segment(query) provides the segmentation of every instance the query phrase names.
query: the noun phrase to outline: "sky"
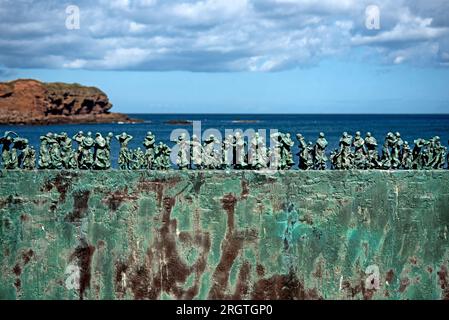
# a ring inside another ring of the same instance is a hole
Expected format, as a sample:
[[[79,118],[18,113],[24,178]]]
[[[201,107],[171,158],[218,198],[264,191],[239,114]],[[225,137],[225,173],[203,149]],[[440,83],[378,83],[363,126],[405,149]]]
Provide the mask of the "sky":
[[[0,0],[0,81],[22,78],[33,78],[48,82],[73,82],[100,87],[107,94],[114,106],[112,111],[133,113],[449,113],[449,0],[370,0],[201,0],[61,0]]]

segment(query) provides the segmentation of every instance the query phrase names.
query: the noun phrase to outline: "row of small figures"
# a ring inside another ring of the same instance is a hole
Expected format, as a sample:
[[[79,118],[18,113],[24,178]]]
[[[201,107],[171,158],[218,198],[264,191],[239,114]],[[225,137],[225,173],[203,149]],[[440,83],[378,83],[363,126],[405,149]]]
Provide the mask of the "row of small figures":
[[[295,135],[298,142],[298,168],[302,170],[327,170],[329,161],[333,170],[399,169],[409,170],[432,169],[443,169],[446,163],[447,153],[447,148],[441,144],[441,140],[437,135],[429,140],[419,139],[415,140],[413,150],[407,141],[403,141],[399,132],[387,134],[380,155],[377,141],[369,131],[363,139],[359,130],[354,137],[346,132],[343,133],[339,141],[339,148],[332,151],[328,158],[326,149],[328,144],[324,133],[320,133],[315,143],[305,141],[304,135],[299,134]],[[247,148],[243,137],[238,133],[226,137],[222,143],[211,134],[202,147],[197,138],[193,136],[192,141],[186,141],[185,136],[180,136],[177,141],[178,149],[176,163],[180,169],[191,169],[194,164],[196,168],[205,169],[249,169],[254,170],[263,169],[288,170],[295,166],[292,149],[295,144],[289,133],[276,132],[270,136],[272,148],[268,149],[262,137],[256,132],[249,140],[249,144]],[[218,149],[213,148],[218,145]]]
[[[333,150],[327,158],[327,149],[328,143],[324,135],[321,131],[314,145],[310,140],[307,144],[305,138],[300,134],[296,135],[299,145],[299,151],[297,154],[299,158],[298,168],[304,170],[323,170],[327,169],[327,164],[330,160],[331,169],[338,170],[344,170],[357,169],[361,170],[372,169],[396,170],[397,169],[411,170],[432,169],[443,169],[446,163],[447,153],[447,148],[442,145],[440,137],[436,136],[428,140],[421,139],[421,138],[414,140],[414,146],[412,150],[407,141],[403,141],[399,132],[387,134],[381,150],[381,154],[379,154],[377,140],[368,131],[364,139],[358,130],[354,137],[346,132],[343,133],[339,141],[339,147]],[[291,155],[290,148],[293,144],[288,134],[281,134],[282,140],[288,140],[280,145],[282,150],[281,154],[286,154],[288,169],[294,165]]]
[[[289,133],[276,132],[270,136],[272,146],[268,149],[264,140],[257,132],[246,142],[243,136],[238,132],[234,135],[227,136],[222,142],[211,135],[202,143],[195,134],[189,141],[184,134],[179,136],[173,150],[160,141],[157,145],[154,133],[148,132],[143,142],[144,152],[140,147],[133,150],[127,147],[133,137],[125,132],[114,137],[120,144],[118,163],[121,170],[169,170],[172,166],[172,161],[180,169],[244,169],[257,170],[261,169],[290,170],[295,164],[292,150],[294,143]],[[444,169],[448,150],[442,145],[439,137],[435,136],[429,140],[419,139],[415,140],[413,150],[407,142],[402,140],[400,133],[388,133],[379,155],[377,140],[368,132],[364,139],[358,131],[354,137],[344,131],[339,142],[339,147],[331,152],[328,158],[326,149],[328,145],[324,133],[320,133],[315,143],[307,142],[301,134],[296,135],[299,151],[296,155],[299,159],[298,168],[302,170],[326,170],[330,161],[330,168],[338,170],[362,169]],[[85,135],[81,130],[71,138],[64,132],[58,134],[48,133],[40,138],[38,169],[57,169],[106,170],[111,168],[111,143],[114,136],[111,132],[104,138],[99,132],[94,136],[89,132]],[[21,137],[14,132],[8,130],[0,140],[2,147],[2,161],[4,169],[36,169],[36,152],[26,139]],[[74,140],[79,145],[75,151],[71,146]]]

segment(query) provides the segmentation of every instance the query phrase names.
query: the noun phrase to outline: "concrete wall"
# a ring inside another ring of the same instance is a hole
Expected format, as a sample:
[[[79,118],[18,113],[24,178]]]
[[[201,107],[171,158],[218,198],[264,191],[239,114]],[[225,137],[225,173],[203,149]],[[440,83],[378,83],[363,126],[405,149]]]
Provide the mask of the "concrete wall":
[[[447,274],[449,254],[449,171],[321,171],[292,171],[272,174],[252,172],[132,172],[116,171],[102,172],[2,171],[0,180],[0,299],[228,299],[434,299],[449,298],[449,279]]]

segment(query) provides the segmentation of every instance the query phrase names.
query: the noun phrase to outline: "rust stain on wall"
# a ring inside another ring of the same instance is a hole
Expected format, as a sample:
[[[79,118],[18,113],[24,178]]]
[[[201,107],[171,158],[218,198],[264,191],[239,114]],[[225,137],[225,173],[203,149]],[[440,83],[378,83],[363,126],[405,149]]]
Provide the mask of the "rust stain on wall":
[[[449,299],[449,281],[447,267],[449,253],[446,233],[449,227],[449,172],[441,171],[347,171],[325,171],[274,173],[242,171],[229,173],[209,171],[180,172],[74,171],[55,172],[42,170],[37,172],[6,171],[0,178],[0,263],[3,271],[0,275],[0,299],[293,299]],[[67,266],[76,265],[79,273],[77,289],[67,286]],[[369,267],[377,270],[375,274],[363,272]]]

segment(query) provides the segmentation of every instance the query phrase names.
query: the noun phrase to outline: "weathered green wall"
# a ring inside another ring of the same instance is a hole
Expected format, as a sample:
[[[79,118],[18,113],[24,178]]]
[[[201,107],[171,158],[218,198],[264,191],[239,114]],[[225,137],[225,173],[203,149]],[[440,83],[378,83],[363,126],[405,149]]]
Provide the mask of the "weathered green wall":
[[[175,298],[294,299],[434,299],[449,298],[448,270],[449,248],[449,171],[320,171],[294,171],[272,174],[252,172],[131,172],[117,171],[99,172],[3,171],[0,178],[0,299],[171,299]]]

